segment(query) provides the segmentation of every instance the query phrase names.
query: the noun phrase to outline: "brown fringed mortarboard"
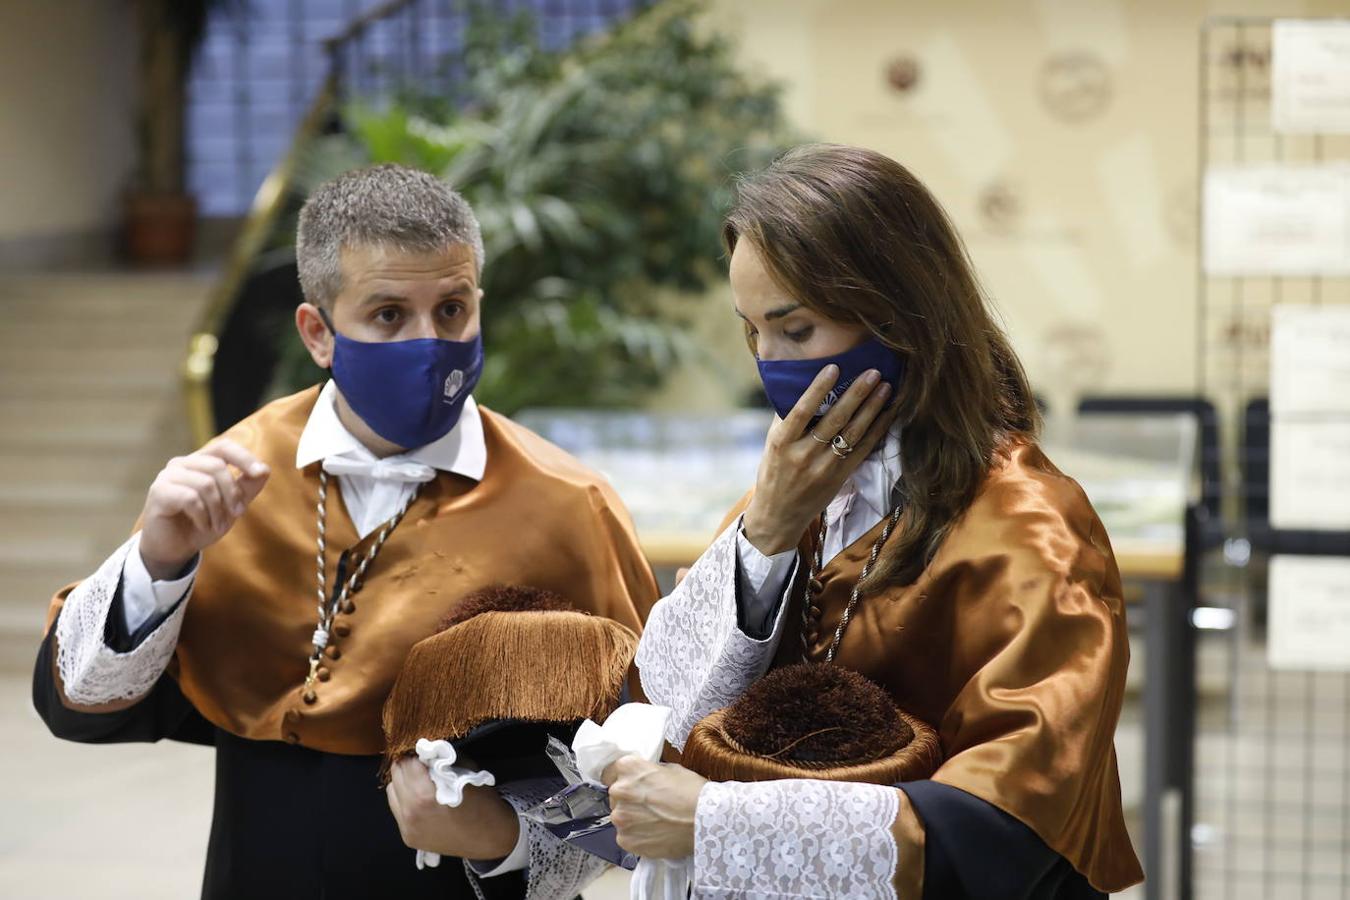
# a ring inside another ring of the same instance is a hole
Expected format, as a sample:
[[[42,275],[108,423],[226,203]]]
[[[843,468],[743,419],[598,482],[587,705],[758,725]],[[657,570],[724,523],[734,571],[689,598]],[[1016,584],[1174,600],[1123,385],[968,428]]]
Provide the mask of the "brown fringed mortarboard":
[[[773,670],[743,693],[734,703],[705,717],[692,730],[682,753],[683,765],[713,781],[755,781],[797,777],[886,784],[929,777],[941,762],[940,746],[934,728],[902,711],[882,688],[854,671],[835,665],[802,663]]]
[[[413,754],[419,738],[459,741],[494,722],[537,723],[573,723],[588,718],[601,722],[619,703],[638,639],[633,631],[615,621],[576,610],[564,599],[545,590],[520,586],[498,586],[467,595],[443,623],[441,631],[414,644],[383,708],[383,722],[386,744],[383,778],[395,760]]]

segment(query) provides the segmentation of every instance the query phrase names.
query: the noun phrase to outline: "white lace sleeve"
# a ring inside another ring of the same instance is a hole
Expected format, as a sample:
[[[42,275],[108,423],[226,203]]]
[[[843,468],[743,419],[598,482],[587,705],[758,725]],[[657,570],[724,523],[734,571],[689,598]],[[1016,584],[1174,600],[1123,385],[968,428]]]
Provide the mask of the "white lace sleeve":
[[[864,900],[895,898],[894,880],[899,852],[891,830],[899,810],[898,792],[892,787],[857,783],[794,779],[753,783],[709,783],[701,790],[696,811],[693,896],[699,900],[815,898],[849,897]]]
[[[673,592],[654,605],[639,644],[636,659],[643,690],[650,701],[672,708],[667,737],[671,744],[681,750],[691,729],[704,716],[731,703],[768,669],[778,644],[788,604],[781,603],[769,635],[761,640],[746,636],[737,625],[737,527],[733,522],[701,556]]]
[[[108,647],[104,640],[106,620],[121,579],[127,555],[135,540],[123,545],[90,577],[73,589],[65,601],[56,624],[57,664],[66,696],[75,703],[92,706],[119,700],[135,699],[147,694],[165,670],[174,653],[186,606],[181,604],[133,650],[121,654]]]
[[[520,825],[527,830],[529,857],[525,900],[569,900],[579,895],[583,889],[602,874],[610,866],[604,860],[579,848],[566,843],[549,832],[547,828],[522,816]],[[562,784],[561,779],[531,779],[507,784],[498,788],[500,794],[518,813],[541,802],[559,790]],[[477,896],[483,898],[479,873],[466,861],[466,871]]]

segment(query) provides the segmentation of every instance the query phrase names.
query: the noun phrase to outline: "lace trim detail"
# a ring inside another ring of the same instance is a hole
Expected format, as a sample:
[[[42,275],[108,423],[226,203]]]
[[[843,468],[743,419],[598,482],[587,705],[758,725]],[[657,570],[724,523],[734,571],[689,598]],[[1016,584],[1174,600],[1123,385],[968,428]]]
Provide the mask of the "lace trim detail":
[[[900,806],[895,788],[869,784],[793,779],[753,783],[710,783],[701,791],[697,806],[693,897],[710,900],[770,898],[847,897],[856,900],[892,900],[899,852],[891,830]]]
[[[529,847],[529,865],[525,900],[567,900],[576,896],[610,866],[605,861],[554,836],[544,826],[521,817],[521,825],[526,828]],[[562,785],[561,779],[528,779],[499,787],[500,795],[519,813],[536,805],[556,793]],[[477,893],[480,877],[466,862],[466,871]]]
[[[670,707],[673,711],[666,736],[672,745],[681,750],[693,725],[710,713],[727,706],[767,671],[777,646],[787,604],[782,604],[769,638],[755,641],[738,629],[736,612],[737,530],[734,522],[701,556],[673,592],[653,606],[635,657],[644,691],[651,702]]]
[[[186,605],[181,603],[165,620],[132,651],[125,653],[114,652],[104,642],[106,620],[120,583],[128,552],[137,540],[132,538],[109,557],[95,573],[72,590],[62,608],[56,626],[58,646],[57,664],[66,696],[77,704],[92,705],[138,698],[148,693],[165,670],[175,651]]]

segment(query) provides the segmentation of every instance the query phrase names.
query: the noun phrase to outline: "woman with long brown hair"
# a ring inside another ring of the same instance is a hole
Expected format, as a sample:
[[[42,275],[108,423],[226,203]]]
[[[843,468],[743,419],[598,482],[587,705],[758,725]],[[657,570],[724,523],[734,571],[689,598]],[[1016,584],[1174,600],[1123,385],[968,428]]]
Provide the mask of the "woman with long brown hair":
[[[1128,648],[1119,574],[1103,528],[1078,484],[1058,471],[1037,446],[1039,416],[1026,376],[978,285],[963,245],[939,204],[905,167],[876,152],[832,144],[794,149],[766,170],[742,180],[724,231],[734,301],[778,419],[770,431],[754,489],[730,514],[719,537],[651,615],[637,657],[645,694],[673,710],[668,738],[711,782],[684,767],[623,758],[606,772],[620,844],[648,858],[692,858],[694,896],[839,897],[1092,897],[1124,888],[1143,877],[1123,824],[1113,736],[1122,703]],[[880,696],[884,726],[849,725],[849,716],[871,715]],[[753,774],[795,771],[810,777]]]

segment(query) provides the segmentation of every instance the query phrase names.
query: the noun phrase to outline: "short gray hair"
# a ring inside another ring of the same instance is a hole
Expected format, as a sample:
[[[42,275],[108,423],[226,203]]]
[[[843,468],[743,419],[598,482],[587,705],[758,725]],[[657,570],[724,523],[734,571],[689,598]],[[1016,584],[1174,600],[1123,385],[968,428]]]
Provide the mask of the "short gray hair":
[[[342,290],[340,255],[343,248],[357,246],[387,246],[406,252],[437,252],[457,243],[471,246],[480,276],[485,259],[480,226],[470,204],[445,182],[428,173],[400,165],[385,164],[348,171],[315,189],[300,211],[297,233],[296,252],[300,283],[307,302],[328,306]]]

